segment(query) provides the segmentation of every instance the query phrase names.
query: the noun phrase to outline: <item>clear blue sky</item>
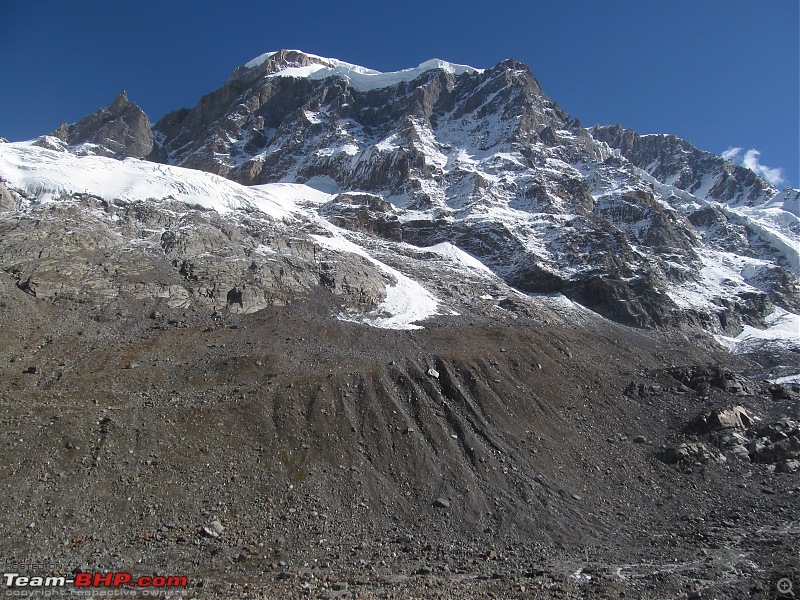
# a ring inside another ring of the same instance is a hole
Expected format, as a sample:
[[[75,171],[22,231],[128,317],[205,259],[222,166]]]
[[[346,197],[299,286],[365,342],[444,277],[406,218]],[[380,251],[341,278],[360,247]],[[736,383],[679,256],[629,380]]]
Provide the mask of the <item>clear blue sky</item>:
[[[154,121],[172,109],[195,105],[200,96],[222,85],[233,68],[266,51],[291,47],[385,71],[410,67],[434,57],[485,68],[511,57],[528,64],[549,96],[585,125],[619,123],[644,133],[667,132],[682,136],[696,145],[719,154],[731,147],[759,150],[761,164],[784,170],[788,185],[800,185],[798,148],[800,79],[799,0],[532,0],[516,2],[445,2],[406,0],[300,2],[224,2],[203,0],[116,1],[0,0],[0,135],[16,141],[49,132],[63,122],[72,122],[110,102],[123,87]]]

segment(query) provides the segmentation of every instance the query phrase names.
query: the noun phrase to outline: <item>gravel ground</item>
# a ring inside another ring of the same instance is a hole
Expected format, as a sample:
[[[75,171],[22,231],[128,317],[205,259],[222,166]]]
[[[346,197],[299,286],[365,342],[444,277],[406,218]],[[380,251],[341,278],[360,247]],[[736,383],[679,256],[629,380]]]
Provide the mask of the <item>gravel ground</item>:
[[[0,395],[3,459],[0,465],[0,562],[24,575],[119,571],[142,575],[186,575],[185,598],[772,598],[782,577],[800,577],[800,477],[790,464],[798,433],[798,393],[788,387],[776,395],[759,378],[765,367],[718,351],[704,338],[629,329],[602,320],[554,323],[524,315],[509,324],[481,316],[440,318],[415,331],[382,330],[335,320],[328,296],[247,315],[218,314],[134,304],[124,317],[98,319],[90,307],[39,302],[1,275],[0,300],[3,316]],[[786,451],[773,462],[755,463],[726,451],[724,436],[733,432],[752,445],[770,434]],[[699,414],[741,406],[753,420],[747,427],[705,432],[689,427]],[[131,597],[168,597],[178,590],[124,590]],[[664,460],[665,449],[695,444],[675,461]],[[687,386],[678,377],[692,367],[700,374]],[[33,588],[3,591],[20,596]]]

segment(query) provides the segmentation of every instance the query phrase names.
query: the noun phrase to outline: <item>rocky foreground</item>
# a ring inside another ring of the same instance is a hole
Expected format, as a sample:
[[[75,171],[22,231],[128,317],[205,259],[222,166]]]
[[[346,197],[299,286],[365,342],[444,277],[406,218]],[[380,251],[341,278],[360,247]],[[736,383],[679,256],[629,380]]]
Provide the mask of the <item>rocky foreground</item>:
[[[800,434],[797,388],[761,382],[762,366],[728,355],[701,337],[679,341],[592,317],[552,311],[547,318],[520,317],[510,325],[482,316],[440,318],[422,330],[393,332],[330,318],[338,298],[324,291],[302,303],[246,314],[132,306],[130,314],[111,319],[37,300],[2,276],[4,362],[0,366],[3,447],[2,552],[5,561],[46,564],[55,572],[123,570],[139,574],[188,575],[190,598],[352,597],[389,598],[773,597],[776,580],[797,573]]]

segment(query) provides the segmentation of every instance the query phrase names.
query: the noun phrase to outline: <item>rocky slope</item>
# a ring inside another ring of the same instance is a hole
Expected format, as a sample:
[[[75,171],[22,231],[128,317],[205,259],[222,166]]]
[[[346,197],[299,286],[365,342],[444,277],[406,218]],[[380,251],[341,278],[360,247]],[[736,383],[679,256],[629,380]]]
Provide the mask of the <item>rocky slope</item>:
[[[691,593],[734,598],[767,595],[780,577],[791,574],[797,551],[795,517],[798,486],[798,395],[789,385],[769,387],[740,373],[751,368],[701,338],[687,342],[613,324],[576,307],[532,308],[506,324],[494,314],[440,317],[424,329],[402,331],[366,326],[331,317],[337,298],[320,289],[304,302],[246,314],[166,305],[152,295],[97,318],[95,306],[37,300],[3,273],[0,302],[9,319],[2,332],[0,412],[5,459],[0,471],[4,558],[47,566],[51,572],[129,570],[138,574],[182,574],[190,577],[192,598],[333,596],[480,598],[492,593],[504,598],[674,597]]]
[[[646,171],[659,181],[702,197],[735,206],[759,206],[770,200],[780,200],[787,211],[798,214],[798,190],[786,189],[781,193],[773,186],[749,169],[735,165],[730,161],[695,147],[690,143],[673,135],[659,134],[641,135],[634,131],[616,125],[607,127],[597,126],[589,129],[595,139],[606,143],[637,167]]]

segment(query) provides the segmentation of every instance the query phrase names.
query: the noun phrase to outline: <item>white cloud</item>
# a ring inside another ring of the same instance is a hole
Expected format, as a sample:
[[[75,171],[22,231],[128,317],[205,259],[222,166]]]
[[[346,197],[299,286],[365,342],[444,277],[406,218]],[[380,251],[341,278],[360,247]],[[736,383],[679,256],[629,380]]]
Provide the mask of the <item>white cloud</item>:
[[[771,168],[759,163],[760,152],[754,149],[751,149],[746,152],[742,161],[742,165],[752,170],[766,179],[770,183],[775,186],[781,185],[785,180],[782,168]]]
[[[734,161],[738,160],[738,159],[741,154],[742,148],[736,147],[730,147],[721,154],[722,158],[728,160]]]
[[[749,149],[742,157],[742,148],[738,147],[730,147],[721,154],[723,159],[729,160],[751,170],[768,181],[771,184],[778,187],[786,181],[783,172],[783,168],[771,168],[764,165],[759,162],[760,151],[753,149]]]

